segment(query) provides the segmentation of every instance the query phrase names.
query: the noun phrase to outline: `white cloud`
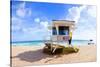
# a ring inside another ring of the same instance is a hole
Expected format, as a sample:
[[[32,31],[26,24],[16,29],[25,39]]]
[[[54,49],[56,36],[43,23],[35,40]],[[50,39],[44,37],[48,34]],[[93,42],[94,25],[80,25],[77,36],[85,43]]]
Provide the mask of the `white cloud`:
[[[34,21],[36,22],[40,22],[40,19],[39,18],[35,18]]]
[[[66,19],[75,21],[77,23],[80,17],[81,11],[86,8],[86,6],[82,6],[80,7],[73,7],[68,10],[69,13],[68,14],[66,18]]]
[[[45,30],[48,29],[49,22],[47,21],[42,20],[39,18],[35,18],[34,20],[36,23],[38,28],[41,28]]]
[[[22,22],[22,20],[20,18],[16,17],[12,17],[11,19],[12,21],[13,26],[14,25],[21,24]]]
[[[80,39],[87,40],[91,39],[96,40],[96,31],[92,30],[81,30],[83,31],[78,31],[78,33],[73,33],[73,39]]]
[[[36,18],[33,20],[39,23],[35,23],[37,24],[34,26],[31,26],[30,28],[29,23],[26,28],[25,23],[25,21],[20,18],[16,17],[12,17],[11,22],[12,20],[12,31],[14,31],[23,32],[24,34],[35,35],[37,36],[36,33],[44,33],[42,34],[48,33],[48,23],[49,25],[48,21],[42,21],[38,18]],[[35,24],[33,23],[33,24],[33,25]],[[32,24],[31,24],[31,25],[32,25]]]
[[[24,2],[22,3],[20,3],[20,4],[16,6],[16,11],[15,11],[17,16],[13,15],[16,17],[12,17],[11,21],[12,19],[12,22],[13,26],[12,24],[12,30],[13,34],[12,37],[14,34],[15,39],[18,38],[17,40],[22,39],[23,40],[27,39],[25,40],[30,39],[35,40],[36,39],[40,39],[44,37],[48,32],[48,30],[47,32],[48,21],[42,20],[38,17],[37,16],[34,20],[34,23],[30,24],[25,23],[29,20],[25,19],[25,18],[30,16],[33,15],[31,9],[30,8],[26,8],[26,3]],[[16,35],[17,35],[20,34],[20,37],[16,37]],[[38,23],[35,23],[36,22]],[[34,26],[31,26],[32,25]],[[16,34],[17,33],[19,34]]]
[[[31,27],[22,27],[22,30],[24,33],[29,33],[34,35],[35,33],[44,33],[44,32],[48,32],[48,25],[49,24],[48,21],[41,21],[39,18],[35,18],[34,21],[36,21],[37,23],[35,23],[36,25]],[[34,24],[34,23],[33,24]]]
[[[21,27],[23,20],[20,19],[16,17],[12,17],[11,19],[12,23],[12,29],[13,31],[17,31],[21,29],[22,25]]]
[[[49,25],[48,21],[40,21],[40,23],[39,21],[35,27],[25,28],[27,29],[23,28],[26,29],[23,31],[30,35],[37,37],[39,39],[45,40],[44,39],[44,37],[49,38],[49,37],[51,33],[48,29],[48,23]]]
[[[32,14],[32,10],[31,9],[27,9],[28,11],[28,16],[31,16]]]
[[[32,12],[31,9],[27,8],[26,7],[26,3],[24,2],[19,5],[17,10],[16,11],[17,16],[22,17],[22,18],[26,16],[31,16]]]
[[[24,27],[23,26],[22,31],[25,33],[33,34],[33,36],[35,32],[36,33],[40,31],[41,30],[37,28],[39,27],[26,27],[28,28]]]
[[[87,10],[88,14],[93,17],[96,17],[96,6],[90,6]]]
[[[68,14],[66,18],[66,19],[75,21],[77,23],[78,22],[81,17],[82,19],[81,15],[82,13],[80,12],[84,12],[83,11],[87,13],[88,15],[92,17],[96,17],[96,6],[82,6],[78,7],[73,7],[68,10],[69,13]]]
[[[74,20],[77,24],[77,30],[76,28],[73,34],[73,39],[77,39],[75,38],[80,39],[94,39],[95,41],[96,37],[96,18],[95,20],[96,16],[96,7],[94,6],[82,6],[78,7],[73,7],[69,9],[69,13],[66,18],[67,19]]]
[[[47,21],[43,21],[39,23],[45,28],[48,28],[48,22]]]
[[[45,23],[48,23],[46,21],[44,22],[42,21],[42,23],[39,25],[34,27],[28,27],[26,28],[26,27],[22,28],[22,31],[23,31],[24,35],[21,36],[23,38],[23,36],[25,36],[26,37],[28,35],[28,37],[27,38],[31,39],[32,38],[32,40],[44,40],[45,38],[48,38],[49,39],[50,36],[50,31],[48,31],[47,25]],[[42,27],[40,28],[40,27]],[[45,24],[45,25],[44,25]],[[25,35],[26,35],[26,36]],[[31,36],[31,37],[30,36]],[[33,37],[33,38],[32,37]]]

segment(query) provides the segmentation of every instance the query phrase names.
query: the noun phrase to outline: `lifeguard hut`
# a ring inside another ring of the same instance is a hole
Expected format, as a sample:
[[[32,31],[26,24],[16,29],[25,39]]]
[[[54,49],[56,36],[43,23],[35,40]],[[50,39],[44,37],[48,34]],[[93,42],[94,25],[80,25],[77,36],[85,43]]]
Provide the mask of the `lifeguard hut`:
[[[62,53],[61,49],[62,50],[64,50],[62,49],[66,47],[64,46],[63,46],[60,44],[58,43],[62,42],[66,42],[66,44],[68,44],[69,38],[70,37],[69,33],[73,31],[74,31],[75,27],[75,21],[61,20],[53,20],[52,25],[48,27],[52,32],[52,35],[50,37],[50,41],[45,43],[46,47],[45,45],[44,51],[45,53],[48,52],[52,53],[56,53],[57,50],[58,53]],[[56,45],[55,43],[56,41]],[[68,49],[69,49],[69,48],[68,47]],[[73,48],[72,47],[72,49],[73,49]]]
[[[52,26],[51,27],[52,33],[51,40],[53,41],[62,42],[66,42],[67,43],[69,39],[69,33],[73,31],[74,31],[75,27],[75,21],[61,20],[53,20]]]

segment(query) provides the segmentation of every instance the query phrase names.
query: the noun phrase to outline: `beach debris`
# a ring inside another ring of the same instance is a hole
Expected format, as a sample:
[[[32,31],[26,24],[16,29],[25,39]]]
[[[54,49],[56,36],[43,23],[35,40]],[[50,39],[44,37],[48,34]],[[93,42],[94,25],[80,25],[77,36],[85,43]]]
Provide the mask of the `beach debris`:
[[[88,45],[90,45],[94,44],[93,40],[91,38],[88,43]]]

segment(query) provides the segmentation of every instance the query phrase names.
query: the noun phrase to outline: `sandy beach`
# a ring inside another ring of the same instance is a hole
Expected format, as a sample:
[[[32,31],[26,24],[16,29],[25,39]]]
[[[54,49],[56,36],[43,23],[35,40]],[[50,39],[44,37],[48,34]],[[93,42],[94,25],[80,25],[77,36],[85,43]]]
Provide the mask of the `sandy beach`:
[[[85,46],[78,46],[79,50],[80,49],[78,53],[74,53],[62,55],[54,55],[56,56],[49,55],[42,53],[42,48],[44,47],[36,46],[12,46],[12,54],[11,58],[12,62],[12,67],[18,67],[29,66],[34,65],[32,66],[37,65],[52,64],[58,64],[73,63],[88,62],[95,62],[96,60],[96,45],[87,45]]]

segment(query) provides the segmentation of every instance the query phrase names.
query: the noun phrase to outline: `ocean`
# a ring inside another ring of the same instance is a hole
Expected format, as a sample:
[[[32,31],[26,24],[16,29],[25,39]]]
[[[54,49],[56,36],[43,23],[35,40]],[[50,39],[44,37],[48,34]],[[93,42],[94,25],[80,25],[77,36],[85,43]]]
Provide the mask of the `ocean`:
[[[44,44],[45,46],[44,41],[39,40],[37,41],[23,41],[11,42],[10,44],[13,46],[44,46]],[[89,41],[87,40],[72,40],[72,45],[84,45],[82,46],[87,45],[88,45]],[[65,42],[58,42],[61,44],[67,45],[69,43]]]

